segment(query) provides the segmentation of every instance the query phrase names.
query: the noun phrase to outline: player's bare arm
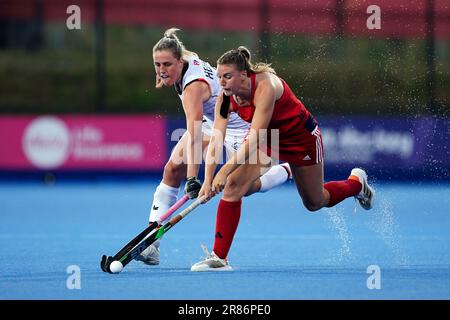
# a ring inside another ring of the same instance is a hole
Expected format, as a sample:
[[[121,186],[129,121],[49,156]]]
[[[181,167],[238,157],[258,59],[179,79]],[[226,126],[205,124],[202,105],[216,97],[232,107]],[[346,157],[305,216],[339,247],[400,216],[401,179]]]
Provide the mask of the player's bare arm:
[[[203,116],[203,102],[209,99],[210,93],[208,85],[202,81],[195,81],[187,86],[183,94],[183,107],[186,117],[186,122],[187,130],[189,134],[187,150],[187,162],[188,166],[187,171],[187,177],[197,177],[200,164],[202,160],[201,155],[202,157],[202,131],[201,124]],[[200,149],[200,153],[196,151]]]
[[[213,130],[208,147],[206,155],[205,164],[205,175],[204,182],[199,194],[200,196],[204,194],[212,197],[211,190],[211,186],[214,176],[215,171],[219,162],[222,157],[222,155],[224,140],[228,123],[228,116],[229,112],[230,114],[231,106],[229,102],[227,106],[222,105],[224,101],[223,96],[223,92],[220,93],[216,101],[215,110],[215,118],[213,126]],[[225,114],[227,117],[224,117]]]

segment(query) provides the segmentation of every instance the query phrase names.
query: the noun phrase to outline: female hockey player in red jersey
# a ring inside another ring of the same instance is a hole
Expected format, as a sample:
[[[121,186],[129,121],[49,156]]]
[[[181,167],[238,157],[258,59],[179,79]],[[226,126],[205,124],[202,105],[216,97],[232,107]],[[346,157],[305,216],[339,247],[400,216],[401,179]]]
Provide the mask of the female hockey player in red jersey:
[[[331,207],[351,196],[355,196],[363,208],[368,209],[372,208],[374,191],[367,183],[367,175],[362,169],[356,168],[352,170],[348,179],[340,181],[332,181],[324,184],[323,165],[323,149],[321,133],[317,121],[293,93],[285,81],[276,75],[275,71],[267,64],[252,64],[249,50],[243,46],[222,54],[217,63],[217,72],[223,94],[217,99],[215,121],[213,127],[213,135],[206,155],[205,179],[200,194],[210,197],[223,191],[218,208],[213,252],[204,259],[193,265],[191,271],[231,270],[227,257],[239,222],[241,210],[241,198],[246,194],[254,180],[261,174],[261,163],[266,162],[265,157],[272,156],[289,163],[300,196],[305,207],[312,212],[325,207]],[[251,130],[245,141],[234,156],[228,160],[214,176],[217,163],[214,159],[220,154],[221,135],[224,131],[231,115],[236,113],[251,125]],[[272,130],[276,130],[278,141],[270,141]],[[267,132],[266,138],[261,132]],[[267,155],[261,151],[267,149]],[[257,161],[251,162],[255,157]]]

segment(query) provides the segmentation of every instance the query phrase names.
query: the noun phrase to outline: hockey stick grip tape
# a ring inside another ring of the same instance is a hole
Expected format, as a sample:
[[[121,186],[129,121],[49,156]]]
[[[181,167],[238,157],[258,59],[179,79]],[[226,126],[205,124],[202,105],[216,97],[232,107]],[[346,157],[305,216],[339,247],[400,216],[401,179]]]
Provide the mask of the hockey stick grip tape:
[[[184,217],[201,204],[202,204],[205,199],[207,198],[206,195],[205,195],[194,201],[194,202],[181,212],[180,212],[178,216]]]
[[[166,213],[159,218],[159,224],[161,224],[161,222],[165,220],[169,217],[177,210],[189,200],[189,196],[187,195],[185,195],[181,198],[171,207],[169,209]]]

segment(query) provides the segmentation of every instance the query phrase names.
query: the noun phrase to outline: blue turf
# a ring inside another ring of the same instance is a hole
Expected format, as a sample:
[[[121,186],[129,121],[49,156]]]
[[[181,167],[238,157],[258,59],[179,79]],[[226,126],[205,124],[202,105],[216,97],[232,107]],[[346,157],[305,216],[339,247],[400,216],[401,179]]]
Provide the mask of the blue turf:
[[[151,267],[132,261],[120,275],[104,274],[99,267],[99,260],[102,254],[113,254],[145,227],[152,195],[158,181],[152,180],[147,183],[136,181],[57,183],[53,185],[6,182],[0,183],[0,246],[2,255],[0,277],[0,299],[450,299],[450,184],[376,184],[378,198],[375,209],[367,212],[358,207],[356,214],[354,200],[350,198],[333,209],[324,209],[315,213],[309,213],[303,208],[294,185],[288,184],[262,195],[258,194],[244,200],[241,222],[229,258],[235,271],[230,273],[194,273],[189,271],[190,265],[202,258],[201,241],[211,248],[218,198],[198,208],[166,234],[162,246],[161,266]],[[366,273],[368,265],[378,265],[381,270],[381,290],[368,290],[366,283],[370,274]],[[81,289],[68,290],[66,284],[69,275],[66,271],[69,265],[78,265],[81,270]]]

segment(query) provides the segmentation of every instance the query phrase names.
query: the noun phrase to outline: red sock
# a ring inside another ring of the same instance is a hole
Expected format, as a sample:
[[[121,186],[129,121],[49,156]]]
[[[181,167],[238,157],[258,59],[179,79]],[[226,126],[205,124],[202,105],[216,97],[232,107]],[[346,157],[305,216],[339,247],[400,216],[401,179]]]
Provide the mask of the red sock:
[[[361,191],[362,187],[361,183],[357,180],[351,179],[346,180],[338,181],[332,181],[325,184],[324,187],[330,194],[330,200],[327,207],[332,207],[347,198],[356,195]]]
[[[235,233],[237,229],[239,223],[241,210],[241,200],[236,202],[231,202],[223,200],[220,200],[218,208],[217,216],[216,220],[215,237],[214,246],[213,250],[218,257],[224,259],[226,258],[230,249],[233,239]]]

